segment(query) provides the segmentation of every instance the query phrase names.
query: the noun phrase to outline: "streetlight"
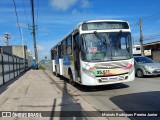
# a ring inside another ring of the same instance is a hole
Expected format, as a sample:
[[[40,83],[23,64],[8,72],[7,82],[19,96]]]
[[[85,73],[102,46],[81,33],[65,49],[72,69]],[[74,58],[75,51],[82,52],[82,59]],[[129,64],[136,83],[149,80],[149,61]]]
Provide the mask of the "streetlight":
[[[11,35],[7,33],[4,34],[6,39],[7,39],[6,44],[7,47],[9,45],[8,40],[11,39]]]

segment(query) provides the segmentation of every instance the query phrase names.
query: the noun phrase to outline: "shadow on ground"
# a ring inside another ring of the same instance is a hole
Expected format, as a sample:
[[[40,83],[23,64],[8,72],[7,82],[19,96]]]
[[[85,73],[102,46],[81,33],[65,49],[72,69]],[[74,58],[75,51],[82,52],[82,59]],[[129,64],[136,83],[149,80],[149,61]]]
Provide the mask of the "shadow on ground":
[[[3,85],[0,86],[0,94],[2,94],[6,89],[7,91],[8,87],[16,81],[26,73],[26,72],[22,73],[20,75],[13,79],[7,82]]]
[[[145,92],[129,94],[116,96],[115,97],[111,97],[110,100],[121,109],[126,112],[126,113],[130,111],[136,112],[143,111],[141,112],[146,111],[147,111],[151,113],[153,112],[151,111],[158,111],[156,112],[160,111],[160,91],[154,91],[152,92]],[[148,117],[150,118],[146,117],[130,117],[130,119],[135,120],[160,120],[160,117]]]
[[[109,90],[120,89],[124,89],[129,87],[129,86],[123,83],[120,83],[108,85],[94,86],[88,86],[82,85],[75,83],[77,84],[73,87],[75,87],[82,92],[92,92],[96,91],[94,92],[101,91]],[[59,76],[60,80],[62,80],[66,82],[67,83],[69,83],[69,80],[66,78],[62,76]]]
[[[160,76],[160,75],[147,75],[142,78],[158,78],[159,80]],[[136,78],[138,78],[137,75]],[[140,79],[140,78],[139,77],[139,79]]]
[[[83,112],[83,110],[80,103],[76,102],[78,101],[72,97],[69,93],[67,87],[67,83],[65,79],[64,84],[62,91],[62,100],[60,104],[58,105],[61,106],[61,110],[59,111],[55,111],[56,103],[56,99],[54,99],[52,111],[50,116],[50,120],[54,120],[55,117],[60,117],[60,120],[86,120],[88,119],[84,116],[86,116]]]

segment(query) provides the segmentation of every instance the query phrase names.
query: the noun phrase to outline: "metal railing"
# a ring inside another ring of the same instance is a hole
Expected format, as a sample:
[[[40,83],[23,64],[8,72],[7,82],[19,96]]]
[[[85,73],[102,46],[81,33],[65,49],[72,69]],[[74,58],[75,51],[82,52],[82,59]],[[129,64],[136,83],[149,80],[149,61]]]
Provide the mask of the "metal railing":
[[[28,60],[23,58],[21,58],[17,56],[4,52],[3,51],[0,47],[0,86],[5,84],[7,82],[13,79],[19,75],[27,70],[28,70]]]

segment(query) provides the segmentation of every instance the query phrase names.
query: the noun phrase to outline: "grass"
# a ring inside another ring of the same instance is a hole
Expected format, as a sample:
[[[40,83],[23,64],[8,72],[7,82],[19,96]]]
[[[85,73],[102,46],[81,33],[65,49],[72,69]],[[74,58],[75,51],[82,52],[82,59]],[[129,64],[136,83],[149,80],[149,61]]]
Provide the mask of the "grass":
[[[38,64],[38,70],[45,70],[45,68],[40,64]]]

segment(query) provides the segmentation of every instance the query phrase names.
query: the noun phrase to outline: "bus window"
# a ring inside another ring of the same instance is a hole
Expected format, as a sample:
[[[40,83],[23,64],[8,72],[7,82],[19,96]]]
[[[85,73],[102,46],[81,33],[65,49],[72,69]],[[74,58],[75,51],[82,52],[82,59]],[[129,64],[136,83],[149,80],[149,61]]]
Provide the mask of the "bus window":
[[[56,46],[56,58],[58,55],[58,46]]]
[[[62,44],[58,45],[58,57],[61,58],[61,45]]]
[[[51,51],[51,58],[53,61],[54,58],[54,54],[52,49]]]
[[[67,39],[67,53],[68,55],[72,54],[72,41],[70,40],[72,40],[70,35]]]
[[[65,55],[66,55],[66,40],[63,40],[62,45],[62,50],[63,48],[62,54]]]
[[[63,45],[62,41],[60,46],[61,54],[61,58],[63,55]]]

